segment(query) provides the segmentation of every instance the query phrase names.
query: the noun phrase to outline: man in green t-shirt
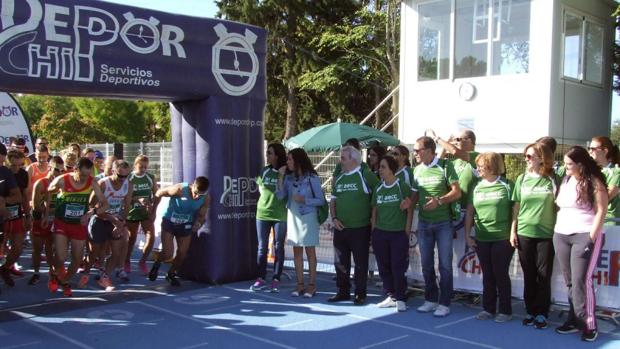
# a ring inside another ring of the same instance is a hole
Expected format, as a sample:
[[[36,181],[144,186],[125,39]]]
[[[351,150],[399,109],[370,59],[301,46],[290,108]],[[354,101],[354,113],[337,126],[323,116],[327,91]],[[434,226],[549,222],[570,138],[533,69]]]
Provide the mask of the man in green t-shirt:
[[[361,167],[361,152],[352,146],[344,146],[341,151],[340,161],[342,172],[334,181],[330,205],[334,234],[333,243],[335,251],[335,256],[334,260],[338,292],[327,300],[331,302],[350,300],[350,283],[351,255],[352,253],[355,264],[354,280],[355,284],[355,294],[354,305],[361,305],[365,303],[368,267],[370,236],[370,222],[371,212],[370,199],[374,188],[378,182],[377,178],[367,167],[365,171]]]
[[[450,312],[449,308],[453,290],[453,277],[452,266],[454,229],[452,223],[452,212],[449,204],[458,201],[461,195],[458,179],[452,162],[440,159],[436,155],[436,145],[432,138],[425,136],[417,140],[413,149],[416,160],[419,165],[414,169],[413,189],[414,193],[412,203],[414,207],[419,201],[419,213],[418,236],[421,258],[423,275],[425,282],[425,301],[423,305],[417,308],[419,312],[433,312],[436,317],[446,317]],[[438,289],[436,278],[434,251],[436,245],[438,249],[440,280]]]
[[[459,184],[462,194],[458,204],[461,210],[465,211],[468,203],[469,198],[476,176],[474,171],[476,167],[475,160],[479,153],[475,151],[476,135],[471,129],[463,129],[457,137],[452,136],[447,141],[437,136],[431,131],[431,135],[435,142],[442,147],[442,152],[439,158],[444,158],[446,155],[451,154],[454,167],[459,179]]]

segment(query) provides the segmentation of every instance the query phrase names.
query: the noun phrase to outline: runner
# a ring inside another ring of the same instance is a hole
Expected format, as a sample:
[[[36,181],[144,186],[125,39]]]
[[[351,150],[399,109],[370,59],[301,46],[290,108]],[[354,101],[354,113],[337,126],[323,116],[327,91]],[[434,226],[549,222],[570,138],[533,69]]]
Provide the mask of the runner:
[[[620,163],[620,153],[617,146],[613,145],[612,141],[606,136],[593,137],[588,148],[587,148],[590,155],[596,162],[599,166],[605,178],[607,188],[609,205],[608,205],[606,219],[612,219],[620,216],[620,198],[618,195],[620,191],[620,168],[617,167]],[[605,225],[617,225],[617,223],[610,221]]]
[[[44,145],[49,148],[49,143],[47,139],[48,138],[42,137],[38,138],[37,139],[35,145],[35,149],[40,145]],[[29,158],[31,161],[33,163],[37,162],[37,159],[35,154],[30,154]]]
[[[103,167],[103,171],[96,176],[95,178],[97,181],[113,174],[112,168],[114,163],[117,159],[115,155],[110,155],[104,160]]]
[[[56,177],[64,173],[64,161],[58,156],[54,156],[49,164],[49,170],[47,176],[36,181],[32,189],[32,202],[33,226],[31,232],[31,236],[33,244],[32,259],[34,273],[27,284],[33,285],[37,284],[40,278],[39,272],[41,261],[41,253],[44,247],[47,263],[50,268],[50,277],[48,285],[49,289],[57,289],[57,285],[54,270],[54,264],[52,227],[55,198],[50,201],[50,206],[47,205],[47,192],[50,182]]]
[[[166,280],[173,286],[181,286],[176,276],[176,272],[185,259],[191,240],[191,234],[197,232],[203,224],[210,200],[208,194],[209,180],[203,176],[198,176],[191,185],[187,183],[180,183],[158,190],[155,195],[156,198],[169,197],[162,220],[161,228],[162,250],[149,273],[148,278],[152,281],[156,281],[161,262],[166,261],[174,255],[173,239],[176,239],[177,247],[176,255],[166,276]]]
[[[72,171],[54,179],[48,189],[48,193],[53,194],[58,193],[57,202],[55,209],[54,230],[54,239],[56,258],[55,262],[59,281],[62,287],[64,296],[73,296],[69,281],[76,271],[84,255],[84,249],[87,233],[86,224],[92,215],[97,213],[102,214],[110,207],[99,187],[94,181],[91,175],[93,164],[88,158],[81,158],[78,162],[77,168]],[[100,206],[87,212],[90,194],[94,191]],[[64,263],[67,257],[69,240],[71,244],[71,263],[67,271],[65,271]],[[48,205],[51,205],[51,195],[48,195]],[[66,162],[64,168],[69,168]]]
[[[125,224],[125,220],[131,204],[133,188],[127,179],[129,175],[129,164],[124,160],[116,160],[113,167],[113,175],[100,180],[98,184],[110,207],[102,214],[97,214],[90,219],[89,228],[89,240],[93,243],[92,256],[102,262],[106,259],[108,243],[111,249],[111,254],[104,267],[100,271],[98,284],[107,291],[112,291],[114,287],[109,276],[116,268],[121,266],[123,259],[126,254],[128,234]],[[124,282],[130,281],[123,270],[118,276]],[[80,286],[85,286],[88,277],[80,279]],[[94,191],[91,195],[91,204],[95,199]],[[87,265],[86,271],[90,270]]]
[[[12,273],[21,276],[14,268],[14,263],[17,262],[21,254],[26,230],[30,228],[31,219],[29,207],[29,200],[26,200],[29,180],[28,174],[23,168],[25,157],[24,153],[14,149],[9,151],[7,155],[10,166],[10,170],[14,177],[20,192],[20,196],[24,199],[17,202],[11,201],[7,202],[6,208],[9,212],[4,224],[4,231],[10,242],[10,248],[4,263],[0,269],[0,276],[8,286],[13,287],[14,281],[10,275]]]
[[[133,187],[132,205],[127,218],[127,227],[129,231],[129,240],[127,253],[125,258],[124,269],[125,273],[131,273],[131,268],[130,259],[137,237],[138,230],[141,226],[145,236],[145,241],[141,256],[138,265],[143,274],[147,275],[149,271],[146,264],[146,261],[152,249],[154,242],[154,221],[159,199],[155,197],[157,190],[157,182],[154,176],[147,172],[149,160],[145,155],[139,155],[134,161],[134,169],[129,178],[129,180]]]
[[[0,249],[4,244],[4,228],[5,218],[9,217],[9,212],[6,207],[11,204],[18,204],[22,201],[21,192],[18,187],[14,176],[10,170],[3,165],[5,162],[7,154],[7,150],[4,144],[0,143]]]
[[[50,169],[48,165],[49,159],[49,151],[46,145],[37,145],[35,152],[35,156],[36,162],[34,162],[26,168],[30,179],[28,192],[28,197],[31,198],[32,196],[32,190],[34,183],[38,180],[47,176]]]

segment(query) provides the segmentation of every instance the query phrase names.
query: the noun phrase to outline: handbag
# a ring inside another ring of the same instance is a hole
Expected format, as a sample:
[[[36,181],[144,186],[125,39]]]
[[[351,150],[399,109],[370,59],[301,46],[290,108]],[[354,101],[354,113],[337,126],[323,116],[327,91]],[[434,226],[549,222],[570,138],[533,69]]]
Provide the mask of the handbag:
[[[318,207],[317,214],[318,221],[319,225],[323,224],[327,219],[329,216],[329,204],[325,198],[325,194],[321,191],[321,195],[323,195],[324,200],[324,204]],[[318,198],[317,197],[313,189],[312,184],[310,180],[310,177],[308,177],[308,180],[311,191],[314,198]]]

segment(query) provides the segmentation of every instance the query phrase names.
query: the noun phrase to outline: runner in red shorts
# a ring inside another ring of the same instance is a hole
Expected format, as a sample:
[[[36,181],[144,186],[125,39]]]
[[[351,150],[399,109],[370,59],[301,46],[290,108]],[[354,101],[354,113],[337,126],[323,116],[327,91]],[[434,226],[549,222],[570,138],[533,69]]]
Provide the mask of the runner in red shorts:
[[[55,208],[54,231],[55,259],[57,274],[65,296],[71,296],[72,292],[69,281],[76,271],[84,255],[84,248],[87,236],[86,224],[94,213],[102,214],[109,208],[109,204],[91,175],[93,162],[86,158],[81,158],[78,162],[77,168],[72,172],[64,174],[55,178],[48,187],[48,207],[51,203],[51,195],[58,193]],[[94,191],[100,206],[89,211],[89,196]],[[65,273],[64,263],[67,257],[69,241],[71,245],[71,264]]]
[[[30,225],[29,202],[26,195],[29,181],[28,174],[23,168],[25,160],[24,153],[17,150],[10,150],[7,155],[10,165],[10,169],[13,174],[21,195],[22,200],[18,202],[9,202],[5,205],[9,215],[5,219],[3,229],[6,236],[10,242],[10,249],[4,263],[0,269],[0,276],[9,287],[13,287],[15,283],[10,274],[10,268],[19,258],[21,254],[26,230]]]
[[[55,280],[52,229],[52,225],[55,201],[55,197],[50,200],[51,205],[47,206],[47,192],[50,182],[56,177],[60,175],[64,172],[64,162],[60,156],[54,156],[49,164],[49,170],[46,176],[37,180],[33,185],[32,194],[33,216],[33,226],[31,232],[31,238],[33,243],[32,260],[34,272],[28,283],[31,285],[37,284],[40,278],[39,272],[41,261],[41,253],[44,247],[47,262],[50,267],[50,282],[48,285],[51,291],[55,292],[58,284],[54,285]]]

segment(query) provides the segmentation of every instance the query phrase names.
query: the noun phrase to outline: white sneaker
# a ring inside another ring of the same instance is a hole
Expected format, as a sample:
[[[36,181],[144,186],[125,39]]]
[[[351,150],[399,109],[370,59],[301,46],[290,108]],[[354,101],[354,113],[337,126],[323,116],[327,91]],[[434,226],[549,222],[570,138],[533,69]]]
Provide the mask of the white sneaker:
[[[495,317],[494,321],[498,323],[502,323],[510,321],[512,319],[512,315],[506,314],[498,313]]]
[[[381,302],[377,304],[377,307],[382,308],[386,308],[397,307],[397,302],[389,296],[386,299]]]
[[[431,302],[427,301],[425,301],[421,306],[417,308],[418,313],[419,312],[426,313],[433,311],[438,308],[438,303]]]
[[[446,306],[442,305],[438,305],[436,309],[433,314],[436,317],[444,317],[450,314],[450,308]]]
[[[405,312],[407,309],[406,303],[403,301],[396,301],[396,307],[398,312]]]

